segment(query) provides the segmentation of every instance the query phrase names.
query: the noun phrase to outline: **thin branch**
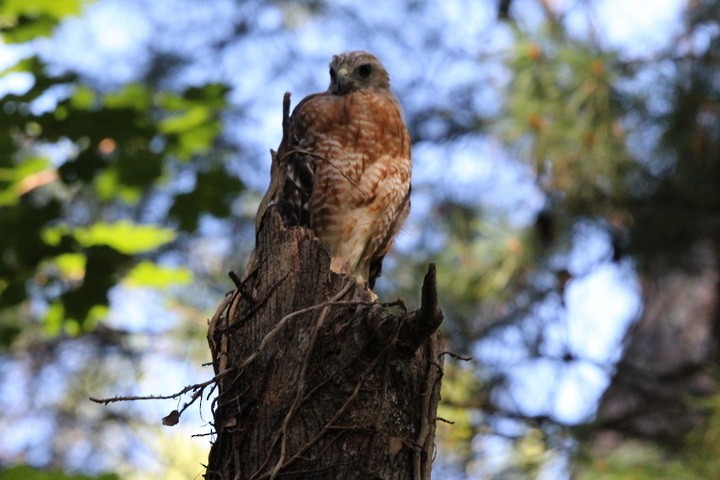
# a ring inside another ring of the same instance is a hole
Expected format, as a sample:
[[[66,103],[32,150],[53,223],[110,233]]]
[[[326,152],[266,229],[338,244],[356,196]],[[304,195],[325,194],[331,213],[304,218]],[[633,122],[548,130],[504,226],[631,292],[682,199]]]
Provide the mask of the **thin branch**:
[[[446,355],[458,360],[465,361],[472,361],[473,357],[468,356],[464,356],[453,352],[447,351],[443,351],[438,357],[442,357]]]
[[[454,423],[456,422],[452,421],[445,419],[446,418],[436,416],[435,419],[438,421],[452,425],[456,424]]]
[[[244,314],[242,318],[220,329],[220,333],[229,333],[236,329],[257,312],[269,299],[273,293],[279,286],[290,274],[289,270],[285,275],[276,282],[269,290],[262,300],[256,302],[251,310]],[[231,306],[230,318],[233,317],[235,302]]]
[[[256,304],[256,299],[252,297],[246,289],[244,283],[240,278],[234,271],[230,271],[228,274],[231,279],[235,285],[237,290],[243,298],[247,301],[252,305]]]
[[[403,312],[403,313],[407,313],[407,307],[403,299],[398,298],[397,300],[391,302],[381,303],[382,308],[388,308],[396,306],[400,308]]]
[[[158,395],[136,396],[117,396],[110,398],[101,398],[89,397],[89,400],[95,403],[107,405],[111,403],[126,401],[153,400],[162,400],[178,398],[190,391],[195,391],[199,389],[203,389],[209,385],[218,381],[227,371],[219,373],[209,380],[192,385],[187,386],[178,392],[170,395]]]

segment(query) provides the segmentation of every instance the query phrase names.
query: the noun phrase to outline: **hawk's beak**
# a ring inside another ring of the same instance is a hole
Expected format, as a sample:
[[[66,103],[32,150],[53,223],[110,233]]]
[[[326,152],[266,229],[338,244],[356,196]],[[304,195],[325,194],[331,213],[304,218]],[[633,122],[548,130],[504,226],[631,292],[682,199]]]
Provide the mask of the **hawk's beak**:
[[[337,93],[341,94],[346,92],[350,90],[351,83],[349,79],[349,73],[347,68],[340,68],[337,72],[336,81]]]

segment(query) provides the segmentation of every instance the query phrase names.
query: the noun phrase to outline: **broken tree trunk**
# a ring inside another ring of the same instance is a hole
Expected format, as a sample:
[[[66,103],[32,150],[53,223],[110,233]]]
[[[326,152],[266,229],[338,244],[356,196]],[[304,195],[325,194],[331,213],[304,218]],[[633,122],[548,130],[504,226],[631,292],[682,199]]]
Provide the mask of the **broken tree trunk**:
[[[288,129],[289,95],[285,97],[283,142],[274,157],[271,185],[258,213],[256,248],[242,281],[236,278],[237,289],[226,297],[210,324],[208,336],[218,385],[218,395],[214,408],[215,437],[205,476],[208,480],[297,478],[308,479],[429,479],[434,447],[435,422],[442,374],[441,341],[436,331],[442,319],[435,292],[435,273],[432,264],[424,280],[421,309],[408,314],[402,304],[392,308],[371,301],[369,292],[350,276],[329,272],[330,257],[309,229],[285,227],[277,208],[278,180],[284,169],[282,161],[291,133]]]

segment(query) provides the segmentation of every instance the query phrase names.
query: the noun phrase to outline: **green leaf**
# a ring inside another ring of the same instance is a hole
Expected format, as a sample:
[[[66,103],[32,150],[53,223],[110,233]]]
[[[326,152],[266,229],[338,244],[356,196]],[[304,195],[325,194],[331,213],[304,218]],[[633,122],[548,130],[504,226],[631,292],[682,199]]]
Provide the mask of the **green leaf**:
[[[0,14],[18,16],[23,15],[30,16],[47,15],[56,19],[60,19],[65,16],[79,13],[81,7],[83,3],[88,3],[84,0],[4,0],[0,5]]]
[[[64,236],[69,234],[70,229],[66,226],[55,226],[44,228],[40,233],[40,237],[44,243],[50,246],[58,246],[61,242]]]
[[[108,314],[108,291],[117,284],[118,279],[131,263],[133,258],[105,245],[94,246],[90,244],[84,253],[69,253],[58,255],[45,265],[55,265],[64,280],[70,280],[63,283],[73,288],[65,292],[51,304],[43,319],[43,328],[46,335],[55,336],[61,333],[73,335],[93,329]],[[73,234],[68,227],[57,227],[53,229],[46,229],[43,237],[55,242]]]
[[[4,27],[2,30],[2,38],[7,43],[21,43],[28,42],[36,38],[41,37],[49,36],[58,22],[48,15],[41,15],[37,17],[31,18],[24,16],[17,17],[7,16],[0,16],[0,23],[11,26],[11,28]]]
[[[169,214],[180,220],[180,228],[185,231],[194,231],[197,227],[197,223],[201,214],[209,213],[219,218],[227,217],[230,213],[230,205],[244,188],[242,182],[221,168],[216,168],[207,172],[198,173],[195,190],[177,196]]]
[[[194,155],[203,154],[209,152],[215,139],[220,132],[221,128],[219,122],[211,122],[185,132],[177,136],[177,148],[173,150],[182,160],[188,160]]]
[[[119,180],[119,172],[115,169],[106,169],[96,177],[94,184],[99,198],[103,200],[109,200],[118,197],[129,204],[135,204],[140,200],[142,193],[139,188],[123,185]]]
[[[73,234],[79,244],[85,247],[100,245],[106,245],[124,254],[135,254],[153,250],[175,239],[176,233],[171,229],[148,225],[135,224],[128,221],[119,221],[115,223],[106,223],[100,222],[88,227],[79,227],[74,230]]]
[[[221,131],[221,125],[217,118],[220,111],[226,106],[225,96],[228,90],[226,86],[221,84],[211,84],[201,88],[190,88],[181,95],[164,93],[157,96],[156,102],[159,107],[169,112],[168,116],[160,121],[159,129],[168,136],[171,151],[183,160],[187,160],[194,155],[205,153],[211,148],[215,139]]]
[[[59,470],[40,470],[27,465],[19,465],[4,470],[0,470],[0,480],[91,480],[119,480],[119,476],[115,474],[109,473],[93,476],[74,474],[69,474]]]
[[[66,324],[66,333],[72,335],[76,335],[84,331],[88,331],[94,329],[102,320],[106,318],[109,312],[109,306],[102,304],[96,304],[89,309],[84,319],[83,320]]]
[[[144,188],[149,186],[161,176],[163,167],[163,158],[144,150],[139,152],[131,152],[124,154],[114,166],[118,174],[118,180],[122,185],[130,187],[139,187]]]
[[[3,34],[3,39],[7,42],[25,42],[41,36],[48,36],[63,17],[79,13],[81,7],[85,0],[4,0],[0,5],[0,24]]]
[[[8,206],[17,204],[19,200],[19,196],[13,188],[8,188],[7,186],[3,185],[0,191],[0,206]]]
[[[0,216],[0,231],[11,234],[0,234],[0,253],[3,260],[0,264],[0,280],[7,281],[7,286],[0,293],[0,307],[15,305],[26,298],[25,283],[33,277],[39,264],[49,256],[54,256],[61,252],[56,248],[49,248],[61,246],[62,237],[53,246],[43,240],[41,233],[48,223],[56,220],[61,213],[60,204],[54,201],[50,201],[44,205],[39,205],[28,202],[19,202],[16,206],[4,207]]]
[[[65,311],[63,303],[60,301],[56,301],[51,304],[44,317],[43,322],[43,329],[46,335],[53,336],[59,335],[62,329],[65,317]]]
[[[131,255],[151,251],[175,239],[176,233],[171,229],[149,225],[135,224],[125,220],[112,223],[100,222],[88,227],[78,227],[73,229],[66,225],[60,225],[43,229],[41,236],[46,245],[57,246],[65,236],[72,236],[83,247],[106,245],[121,253]]]
[[[182,160],[189,160],[193,155],[205,153],[211,148],[214,141],[221,130],[220,124],[214,117],[214,112],[205,105],[196,105],[186,109],[183,113],[171,116],[161,121],[159,125],[161,131],[170,137],[170,143],[175,145],[174,151]]]
[[[79,253],[69,253],[65,254],[62,254],[55,257],[54,262],[59,272],[63,278],[73,280],[79,280],[84,278],[87,261],[86,255]]]
[[[96,92],[88,86],[83,85],[79,85],[70,99],[70,103],[74,108],[88,110],[96,106],[98,100]]]
[[[86,251],[87,260],[83,282],[79,287],[65,293],[60,298],[64,307],[64,322],[65,332],[73,333],[73,327],[66,324],[69,322],[76,322],[79,330],[90,330],[103,318],[107,311],[109,290],[117,284],[118,278],[128,268],[133,258],[108,246],[100,245],[88,247]]]
[[[208,121],[211,117],[211,112],[207,107],[198,105],[191,108],[180,114],[171,116],[165,119],[160,122],[160,130],[165,133],[171,134],[187,132],[196,128]]]
[[[31,190],[56,178],[55,170],[47,170],[51,164],[48,159],[39,157],[31,157],[21,162],[13,168],[5,169],[0,169],[0,187],[3,189],[0,192],[0,206],[15,205],[21,196]],[[45,170],[48,172],[44,179],[42,174],[33,179],[29,178],[33,175],[39,174]]]
[[[47,158],[37,157],[32,157],[26,159],[20,163],[18,165],[15,169],[15,180],[18,181],[28,176],[46,169],[51,163]]]
[[[197,102],[216,110],[220,110],[226,106],[225,96],[230,90],[227,85],[219,83],[212,83],[201,87],[192,87],[184,92],[184,97],[189,101]]]
[[[184,268],[174,268],[162,267],[150,261],[143,261],[133,268],[126,277],[128,284],[135,286],[143,286],[159,288],[166,288],[172,285],[189,284],[193,278],[192,272]]]
[[[129,108],[141,112],[145,111],[151,106],[152,95],[148,88],[140,84],[128,84],[118,91],[107,94],[104,101],[106,107],[113,109]]]

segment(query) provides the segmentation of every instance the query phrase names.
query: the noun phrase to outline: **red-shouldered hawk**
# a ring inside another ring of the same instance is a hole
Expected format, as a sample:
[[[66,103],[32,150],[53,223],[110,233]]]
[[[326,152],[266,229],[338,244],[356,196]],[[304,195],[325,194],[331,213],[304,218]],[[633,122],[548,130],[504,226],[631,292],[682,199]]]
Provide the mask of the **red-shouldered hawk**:
[[[354,275],[358,282],[372,288],[381,269],[382,261],[409,212],[410,204],[411,156],[410,137],[403,121],[401,108],[390,88],[388,73],[380,61],[368,52],[354,51],[334,56],[330,64],[330,85],[326,92],[310,95],[298,104],[291,115],[292,141],[288,163],[288,174],[283,190],[282,211],[289,224],[309,227],[330,252],[332,271]]]

